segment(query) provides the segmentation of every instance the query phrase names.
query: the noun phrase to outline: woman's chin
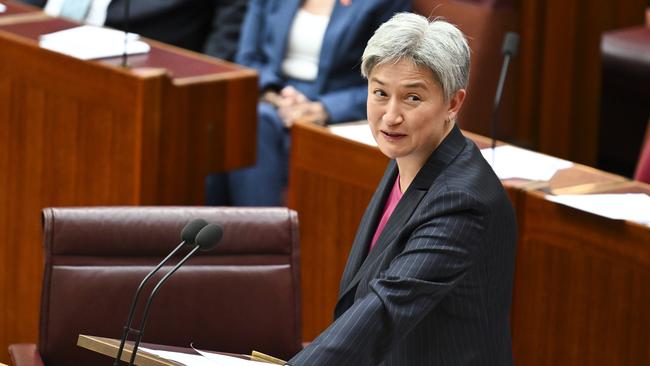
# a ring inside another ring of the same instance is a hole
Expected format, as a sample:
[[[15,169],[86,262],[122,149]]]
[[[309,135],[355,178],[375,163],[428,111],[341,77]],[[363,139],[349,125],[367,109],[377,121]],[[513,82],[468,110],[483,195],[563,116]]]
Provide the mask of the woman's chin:
[[[401,156],[400,152],[394,149],[379,145],[379,148],[382,153],[387,157],[390,159],[395,159]]]

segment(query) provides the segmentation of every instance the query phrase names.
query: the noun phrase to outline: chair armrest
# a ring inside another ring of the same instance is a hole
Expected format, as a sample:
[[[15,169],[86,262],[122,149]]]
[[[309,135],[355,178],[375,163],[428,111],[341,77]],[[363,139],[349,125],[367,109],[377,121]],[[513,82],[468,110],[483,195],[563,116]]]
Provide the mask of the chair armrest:
[[[9,352],[13,366],[43,366],[43,362],[37,348],[36,344],[13,344],[9,346]]]

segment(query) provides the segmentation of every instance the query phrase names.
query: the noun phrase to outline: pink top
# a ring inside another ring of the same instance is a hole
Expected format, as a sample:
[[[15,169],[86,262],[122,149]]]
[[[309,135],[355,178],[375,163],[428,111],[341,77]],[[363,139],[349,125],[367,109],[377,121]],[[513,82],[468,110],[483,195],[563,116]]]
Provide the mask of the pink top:
[[[398,175],[388,198],[380,221],[378,225],[374,235],[370,247],[370,251],[373,248],[391,215],[403,195],[400,188],[399,181],[400,177],[398,173]]]
[[[643,182],[650,183],[650,122],[648,125],[646,136],[638,162],[635,174],[635,179]]]

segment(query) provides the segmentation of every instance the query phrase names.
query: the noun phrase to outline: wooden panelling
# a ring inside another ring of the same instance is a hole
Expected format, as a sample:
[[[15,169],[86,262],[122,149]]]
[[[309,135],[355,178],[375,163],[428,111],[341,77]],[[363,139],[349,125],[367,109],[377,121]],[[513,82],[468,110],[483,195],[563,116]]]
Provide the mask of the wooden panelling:
[[[333,310],[337,300],[339,284],[355,234],[354,227],[360,222],[361,216],[372,194],[367,188],[354,186],[342,186],[333,178],[312,173],[296,173],[291,178],[298,184],[294,195],[303,197],[298,205],[291,206],[298,210],[300,219],[316,222],[300,229],[301,245],[301,266],[303,325],[303,338],[312,339],[327,327],[333,321]],[[300,187],[310,187],[304,194]],[[306,199],[305,195],[309,195],[311,199]],[[343,206],[347,210],[338,210]]]
[[[521,236],[518,247],[512,317],[515,363],[525,365],[640,365],[650,363],[650,331],[647,326],[650,322],[650,315],[647,311],[650,305],[650,229],[636,224],[602,218],[544,200],[542,195],[532,192],[525,196],[524,211],[525,221],[520,223]]]
[[[174,59],[168,63],[183,66],[183,57],[191,57],[189,64],[202,64],[202,69],[218,73],[201,75],[187,70],[178,74],[192,74],[191,78],[173,78],[174,70],[148,67],[156,60],[138,59],[148,68],[122,69],[106,61],[88,62],[40,49],[34,40],[17,32],[23,30],[33,33],[35,29],[24,23],[0,26],[0,196],[0,362],[8,361],[7,344],[36,341],[38,336],[40,293],[42,273],[40,214],[42,208],[52,206],[203,204],[203,178],[210,172],[250,165],[254,161],[255,115],[257,81],[255,72],[152,42],[158,58],[171,53]],[[57,27],[74,25],[54,19],[41,19],[32,24],[36,28],[55,22]]]
[[[377,149],[328,134],[325,144],[323,138],[325,131],[322,127],[305,124],[298,124],[292,130],[292,139],[291,168],[289,180],[289,207],[298,212],[300,222],[301,254],[302,305],[303,313],[303,339],[311,340],[326,328],[333,321],[333,311],[338,295],[339,282],[361,217],[382,175],[388,160]]]
[[[40,212],[43,207],[53,206],[138,204],[141,172],[139,163],[141,131],[137,128],[148,116],[135,110],[133,101],[146,99],[140,92],[147,80],[120,78],[111,81],[107,70],[95,72],[96,80],[84,62],[69,59],[64,66],[61,56],[45,58],[34,48],[26,48],[0,37],[0,47],[3,51],[2,69],[3,93],[0,109],[5,111],[1,124],[4,132],[0,141],[0,155],[4,157],[0,170],[0,174],[6,182],[1,188],[0,230],[3,234],[2,248],[5,255],[1,264],[4,287],[1,297],[8,300],[3,306],[2,337],[2,361],[7,360],[6,347],[7,343],[33,342],[37,339],[42,271]],[[128,89],[131,103],[124,99]]]
[[[433,1],[431,6],[427,7],[419,3],[417,9],[424,14],[434,17],[443,17],[460,28],[468,38],[468,42],[471,49],[471,69],[467,96],[458,118],[458,124],[463,129],[487,136],[491,134],[491,121],[495,95],[503,58],[501,52],[504,35],[509,31],[518,31],[518,12],[513,6],[504,6],[497,1],[483,1],[473,2],[453,0]],[[515,60],[511,64],[511,69],[507,79],[499,115],[499,122],[497,134],[498,138],[511,141],[519,137],[519,124],[515,123],[514,114],[517,95],[517,83],[519,62]]]
[[[643,23],[646,0],[628,0],[624,1],[610,0],[597,1],[577,0],[527,0],[521,2],[520,22],[523,39],[519,90],[521,91],[518,109],[518,120],[533,143],[531,147],[548,154],[591,165],[595,163],[597,142],[601,68],[600,37],[604,31]]]
[[[164,90],[166,103],[162,107],[162,124],[158,156],[161,162],[162,169],[158,178],[158,182],[174,182],[174,185],[164,184],[158,186],[157,204],[168,204],[177,203],[180,196],[185,201],[199,204],[204,201],[204,178],[209,173],[222,170],[231,170],[251,163],[255,158],[255,149],[256,123],[242,123],[242,121],[256,121],[256,110],[255,106],[257,82],[253,76],[245,79],[219,79],[211,81],[199,81],[193,84],[168,86]]]

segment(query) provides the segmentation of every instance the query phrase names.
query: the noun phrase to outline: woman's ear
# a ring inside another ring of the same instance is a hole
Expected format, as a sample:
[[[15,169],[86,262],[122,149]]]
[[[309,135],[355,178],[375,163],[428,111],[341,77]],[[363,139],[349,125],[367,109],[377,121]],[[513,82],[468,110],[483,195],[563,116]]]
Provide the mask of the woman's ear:
[[[456,117],[465,99],[466,94],[466,90],[465,89],[461,89],[457,91],[451,96],[449,103],[449,108],[448,112],[450,116]]]

